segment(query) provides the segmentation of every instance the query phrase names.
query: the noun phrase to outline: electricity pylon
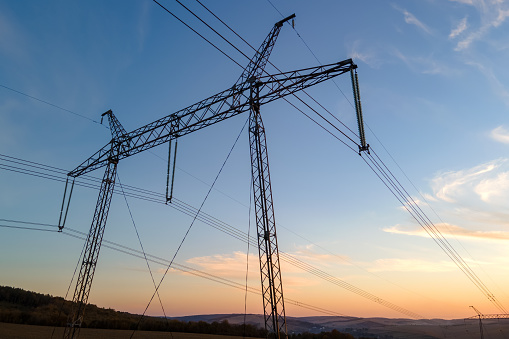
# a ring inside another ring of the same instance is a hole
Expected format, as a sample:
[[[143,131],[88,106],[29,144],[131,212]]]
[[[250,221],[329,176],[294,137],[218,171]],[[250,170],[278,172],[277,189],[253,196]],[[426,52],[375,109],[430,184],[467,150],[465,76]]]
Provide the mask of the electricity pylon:
[[[64,338],[75,338],[79,334],[96,266],[114,186],[115,175],[118,162],[123,159],[243,113],[250,110],[250,143],[256,218],[257,224],[260,266],[265,322],[269,337],[285,338],[287,334],[283,293],[271,189],[265,133],[260,113],[261,106],[348,72],[352,72],[352,83],[357,114],[361,114],[357,80],[353,73],[357,67],[351,59],[332,64],[271,75],[262,76],[265,67],[280,30],[284,23],[294,17],[293,15],[276,23],[263,43],[237,81],[232,87],[188,107],[127,133],[110,110],[102,115],[107,115],[112,133],[112,140],[93,155],[72,171],[68,173],[68,177],[75,178],[102,167],[106,169],[93,220],[88,237],[83,260],[73,299],[75,306],[69,317],[68,327],[64,334]],[[363,127],[359,126],[361,133],[361,145],[359,151],[368,150],[363,133]],[[66,206],[68,207],[70,201],[70,194]],[[67,210],[62,203],[62,211]],[[362,123],[362,119],[358,119],[358,123]]]
[[[484,339],[484,326],[482,322],[483,319],[509,319],[509,314],[483,314],[477,309],[473,306],[468,306],[471,308],[477,313],[477,316],[473,316],[465,319],[465,320],[469,320],[478,319],[479,321],[480,339]]]

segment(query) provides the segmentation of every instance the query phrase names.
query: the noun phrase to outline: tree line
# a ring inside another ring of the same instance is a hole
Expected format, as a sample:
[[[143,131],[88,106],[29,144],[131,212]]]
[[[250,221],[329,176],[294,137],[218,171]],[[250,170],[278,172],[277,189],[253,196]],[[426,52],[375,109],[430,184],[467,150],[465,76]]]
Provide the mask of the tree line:
[[[249,324],[231,324],[226,320],[209,323],[202,321],[191,321],[187,322],[173,319],[146,316],[140,321],[140,315],[132,314],[98,307],[90,303],[86,307],[86,315],[82,324],[83,328],[113,329],[176,332],[210,334],[266,338],[268,334],[266,330],[257,326]],[[73,303],[62,298],[28,291],[18,288],[0,286],[0,322],[33,325],[64,327],[67,323],[67,316],[71,311]],[[318,334],[306,333],[293,334],[289,335],[289,339],[355,339],[352,335],[334,330],[330,332],[323,332]]]
[[[212,334],[266,338],[266,330],[250,324],[230,324],[227,320],[209,323],[202,321],[192,321],[186,322],[173,319],[145,316],[140,323],[141,316],[133,314],[98,307],[90,303],[86,307],[86,315],[82,324],[82,328],[118,329],[178,332]],[[53,326],[67,326],[67,315],[71,312],[72,302],[59,297],[27,291],[19,288],[0,286],[0,322],[32,325]]]

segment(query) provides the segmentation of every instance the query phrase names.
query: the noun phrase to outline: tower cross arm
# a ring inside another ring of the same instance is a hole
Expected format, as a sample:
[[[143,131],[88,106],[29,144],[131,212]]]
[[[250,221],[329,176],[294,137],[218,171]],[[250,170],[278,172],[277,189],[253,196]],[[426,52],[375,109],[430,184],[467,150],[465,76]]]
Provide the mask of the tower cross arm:
[[[125,134],[121,138],[121,145],[114,144],[114,140],[107,144],[75,169],[67,174],[75,178],[108,164],[112,147],[118,147],[117,158],[120,160],[162,144],[176,138],[196,131],[240,114],[250,109],[250,89],[254,86],[259,87],[260,94],[259,99],[260,105],[265,104],[292,94],[345,73],[357,67],[350,59],[336,63],[261,77],[257,79],[250,79],[190,106]]]

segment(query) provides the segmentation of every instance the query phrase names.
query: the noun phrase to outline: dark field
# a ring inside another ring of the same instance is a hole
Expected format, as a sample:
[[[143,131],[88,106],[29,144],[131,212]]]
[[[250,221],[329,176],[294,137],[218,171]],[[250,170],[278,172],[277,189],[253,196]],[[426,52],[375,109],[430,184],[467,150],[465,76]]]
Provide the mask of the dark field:
[[[54,328],[47,326],[24,325],[5,323],[0,323],[0,339],[50,339]],[[234,339],[243,338],[239,337],[201,334],[185,333],[151,332],[147,331],[137,331],[133,337],[137,339],[161,339],[165,338],[182,339],[221,339],[225,338]],[[132,331],[128,330],[119,330],[93,329],[83,328],[80,332],[79,339],[123,339],[130,338]],[[63,328],[56,328],[53,338],[58,339],[62,338],[63,334]]]

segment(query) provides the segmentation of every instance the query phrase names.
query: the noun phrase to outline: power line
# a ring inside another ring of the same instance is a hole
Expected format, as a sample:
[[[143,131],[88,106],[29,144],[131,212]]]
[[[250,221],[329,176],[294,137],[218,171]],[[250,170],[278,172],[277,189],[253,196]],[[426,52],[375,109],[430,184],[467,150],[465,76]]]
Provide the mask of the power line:
[[[152,281],[154,286],[155,289],[156,287],[156,283],[153,274],[148,260],[139,234],[138,229],[134,220],[131,210],[119,176],[117,171],[117,178],[129,213],[136,234],[147,266]],[[169,322],[159,293],[156,288],[156,292],[165,319],[168,327],[169,329]],[[173,337],[172,333],[170,332],[171,336]]]
[[[168,205],[165,204],[165,198],[164,194],[151,191],[126,185],[123,185],[126,196],[147,201],[166,205],[176,209],[181,212],[210,226],[245,243],[249,243],[252,246],[257,246],[256,239],[247,235],[242,231],[208,214],[185,203],[174,197],[173,203]],[[425,318],[422,316],[400,307],[346,282],[296,258],[287,253],[280,251],[280,256],[282,260],[300,269],[332,284],[342,288],[388,308],[413,318]],[[84,187],[99,189],[99,182],[86,185]],[[76,185],[81,186],[85,184],[81,181],[76,181]],[[65,182],[64,177],[60,181]],[[117,190],[116,194],[120,194]]]
[[[390,158],[398,168],[400,171],[426,204],[431,210],[433,213],[446,228],[448,228],[449,232],[460,245],[463,249],[477,265],[489,278],[495,285],[497,287],[500,289],[495,282],[472,255],[463,244],[458,240],[454,234],[454,232],[449,229],[447,225],[440,216],[431,205],[412,181],[403,169],[392,155],[367,123],[366,125],[375,138],[382,147],[384,151],[388,154]]]
[[[225,22],[199,0],[194,0],[197,2],[235,35],[243,41],[247,45],[253,50],[256,51],[256,49],[247,41]],[[304,90],[303,92],[313,101],[317,104],[332,117],[350,132],[358,138],[358,135],[353,131],[333,114],[328,110],[309,94]],[[352,103],[348,99],[341,89],[339,87],[334,79],[331,80],[336,84],[336,86],[353,108]],[[236,47],[231,44],[230,42],[220,35],[225,41],[231,45],[244,56],[249,59],[249,58]],[[269,64],[277,70],[282,73],[281,69],[268,60],[268,64]],[[338,129],[338,131],[346,137],[352,142],[356,144],[354,140],[349,137],[343,132]],[[303,42],[307,45],[300,35],[292,24],[292,26],[295,31],[299,36]],[[284,16],[271,2],[271,4],[279,13],[283,18]],[[316,59],[321,66],[322,64],[319,59],[315,56]],[[323,118],[318,112],[311,108],[313,111]],[[292,95],[300,100],[302,100],[295,94]],[[265,74],[270,75],[267,71],[263,70]],[[335,128],[331,123],[327,121],[329,124]],[[290,103],[285,97],[284,100]],[[312,54],[314,54],[308,46]]]
[[[244,284],[200,270],[188,266],[173,262],[172,267],[174,269],[183,272],[211,281],[241,290],[245,290],[246,288]],[[146,255],[148,261],[165,267],[170,261],[166,259],[137,250],[133,248],[104,239],[104,247],[128,255],[144,260]],[[86,240],[87,233],[76,230],[70,227],[66,227],[62,232],[58,232],[58,225],[46,224],[15,220],[8,220],[11,222],[34,225],[50,226],[54,228],[54,232],[59,233],[81,240]],[[329,310],[292,299],[286,299],[290,304],[322,313],[337,316],[347,316],[335,311]],[[261,294],[257,288],[247,286],[247,290],[249,293],[261,295]]]
[[[156,0],[152,0],[164,10],[171,15],[176,19],[194,32],[211,45],[217,50],[228,58],[236,64],[243,69],[245,68],[226,53],[219,48],[191,27],[172,12]]]
[[[389,190],[417,222],[444,252],[467,277],[481,292],[496,307],[506,314],[507,312],[503,306],[467,263],[442,234],[416,202],[412,198],[398,180],[394,176],[379,157],[371,150],[377,156],[377,160],[369,154],[365,156],[364,152],[362,158]]]
[[[433,234],[436,234],[434,235],[439,234],[440,234],[441,237],[440,231],[437,229],[436,228],[436,227],[434,228],[437,230],[433,230],[432,229]],[[49,103],[43,101],[35,98],[32,98],[40,101],[41,101],[47,104],[50,104]],[[82,116],[73,112],[69,111],[69,112],[80,116]],[[62,108],[51,104],[50,105],[54,106],[58,108],[62,109]],[[328,123],[332,125],[332,124],[321,116],[322,118],[323,119],[327,121]],[[88,119],[94,121],[92,122],[97,122],[97,121],[87,118]],[[158,2],[154,0],[157,4],[161,6]],[[302,101],[303,103],[307,105],[306,103]],[[476,277],[475,274],[474,272],[474,277]],[[337,130],[340,132],[341,132],[339,129]],[[462,260],[462,259],[460,256],[459,258]],[[400,194],[401,194],[401,192],[397,193]],[[240,64],[236,63],[239,65],[240,67]],[[232,61],[236,62],[233,60],[232,60]],[[419,218],[421,218],[420,215]],[[438,233],[435,232],[439,231],[438,232]],[[4,87],[5,87],[5,86],[1,86]],[[13,169],[8,169],[11,170]],[[171,12],[170,14],[172,14]],[[82,117],[84,117],[83,115]],[[371,161],[373,161],[372,159]],[[179,1],[179,3],[180,3],[180,2]],[[187,25],[186,24],[186,26],[187,26]],[[191,29],[192,29],[192,28],[191,27]],[[193,29],[193,31],[194,31],[194,30]],[[198,33],[197,32],[197,34],[198,34]],[[243,66],[241,66],[241,67],[242,67]],[[9,89],[10,88],[8,88],[8,89]],[[23,94],[23,93],[22,92],[22,94]],[[28,96],[28,95],[27,94],[27,96]],[[29,97],[30,97],[30,96],[29,95]],[[299,100],[300,100],[300,99],[299,98]],[[64,110],[65,110],[65,109],[64,108]],[[86,118],[86,117],[85,116],[85,118]],[[329,131],[329,133],[330,133],[330,132]],[[338,140],[339,140],[339,139],[338,138]],[[340,141],[341,141],[341,140],[340,139]],[[20,171],[20,173],[21,173],[21,172]],[[426,218],[427,218],[427,217],[426,216]],[[433,226],[434,226],[434,225],[433,224]],[[445,238],[444,237],[444,239],[445,239]],[[447,241],[447,240],[446,239],[446,241]],[[6,87],[6,88],[7,88],[7,87]]]
[[[204,40],[230,59],[240,66],[241,65],[237,62],[229,55],[200,34],[179,18],[165,7],[155,0],[152,0],[155,2],[161,7],[198,35]],[[181,3],[182,2],[177,1],[178,3],[203,23],[210,29],[236,50],[243,55],[246,59],[251,60],[248,56],[227,39],[222,35],[220,34],[192,11]],[[292,95],[300,101],[334,128],[358,147],[359,145],[354,140],[323,117],[320,113],[310,106],[294,93]],[[207,8],[203,4],[199,3],[224,24],[235,34],[240,38],[254,50],[257,50],[252,46],[232,29],[221,20]],[[287,98],[282,98],[287,102],[323,129],[325,129],[322,125],[318,124],[314,119],[312,119],[300,109],[290,102]],[[342,124],[346,127],[343,123],[328,111],[321,105],[318,104]],[[306,91],[302,91],[315,102],[318,103],[315,99],[310,96]],[[269,61],[268,62],[280,72],[283,72]],[[356,152],[357,152],[354,148],[348,145],[344,142],[340,140],[343,143]],[[270,75],[266,70],[262,70],[265,74]]]
[[[138,328],[155,295],[158,291],[173,262],[180,250],[196,220],[198,215],[201,211],[211,192],[213,187],[217,181],[224,168],[232,153],[235,147],[249,120],[246,120],[241,130],[233,144],[231,148],[217,174],[210,188],[204,198],[198,210],[186,232],[175,253],[171,261],[167,266],[165,271],[159,283],[155,289],[154,293],[150,299],[145,310],[141,316],[137,326],[131,335],[131,339]]]
[[[413,199],[372,148],[371,150],[379,160],[377,161],[368,153],[367,157],[375,167],[378,172],[382,176],[377,175],[382,181],[387,180],[387,187],[414,218],[426,231],[430,236],[458,267],[495,306],[505,313],[508,313],[487,287],[442,234],[420,207]],[[316,55],[293,26],[295,32],[318,62],[322,64]],[[334,80],[337,87],[353,108],[354,107]],[[272,7],[281,14],[281,13],[270,0],[268,0]],[[377,139],[386,151],[387,151],[378,138]],[[368,164],[373,171],[376,171],[372,166]],[[396,163],[400,169],[402,168]],[[394,158],[391,157],[395,163]],[[402,198],[401,201],[398,196]],[[370,129],[373,134],[375,133]]]
[[[66,112],[82,118],[91,121],[95,123],[100,124],[100,122],[88,117],[83,115],[67,109],[49,102],[30,95],[20,91],[4,85],[0,84],[0,88],[1,87],[14,92],[20,94],[29,98],[40,102]]]

